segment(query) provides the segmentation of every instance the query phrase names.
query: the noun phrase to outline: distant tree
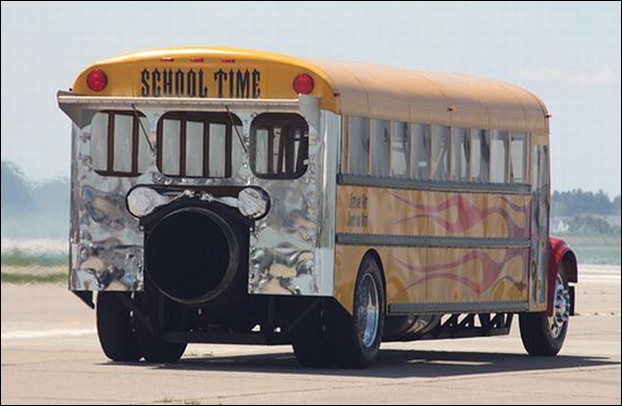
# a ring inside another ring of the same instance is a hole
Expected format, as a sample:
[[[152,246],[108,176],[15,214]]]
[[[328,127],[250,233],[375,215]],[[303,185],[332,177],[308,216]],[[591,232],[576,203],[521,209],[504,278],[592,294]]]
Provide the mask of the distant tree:
[[[613,199],[612,205],[614,212],[614,214],[620,215],[621,213],[621,196],[619,195]]]
[[[8,212],[27,212],[32,210],[34,206],[32,196],[32,192],[25,181],[23,173],[12,162],[1,161],[1,201],[2,209]]]
[[[589,214],[579,214],[572,217],[568,224],[568,231],[581,234],[595,234],[606,235],[618,233],[619,235],[619,228],[615,228],[613,227],[603,219]]]
[[[616,208],[615,198],[613,204],[610,200],[608,196],[604,191],[600,190],[596,193],[584,191],[580,189],[573,189],[575,190],[563,192],[555,191],[552,193],[551,212],[553,216],[571,216],[582,213],[588,213],[604,215],[619,213],[619,199]]]

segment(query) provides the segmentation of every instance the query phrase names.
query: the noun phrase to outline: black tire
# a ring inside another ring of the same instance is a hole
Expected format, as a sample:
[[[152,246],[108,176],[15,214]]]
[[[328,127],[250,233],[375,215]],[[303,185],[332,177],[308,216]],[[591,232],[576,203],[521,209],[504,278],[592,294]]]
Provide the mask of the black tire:
[[[136,294],[136,304],[151,321],[153,332],[137,318],[133,319],[136,339],[139,348],[146,362],[151,363],[173,363],[179,360],[187,347],[187,343],[173,343],[165,342],[163,333],[164,329],[178,327],[182,321],[183,313],[181,306],[163,297],[157,298],[161,294],[154,292],[140,292]],[[157,312],[157,300],[164,300],[164,326],[160,325],[156,316]]]
[[[122,362],[134,362],[140,359],[141,355],[135,339],[130,313],[130,309],[123,303],[122,296],[126,296],[129,301],[130,295],[128,292],[99,292],[97,295],[96,313],[97,317],[97,327],[100,344],[106,356],[113,361]]]
[[[329,344],[324,329],[324,323],[322,317],[322,311],[318,308],[313,311],[309,316],[300,323],[293,332],[292,345],[296,358],[299,364],[306,367],[321,368],[331,367],[334,363],[332,358]]]
[[[571,306],[567,280],[563,271],[563,266],[560,266],[556,280],[556,285],[554,291],[554,308],[552,317],[548,317],[546,312],[528,313],[521,313],[519,317],[521,338],[524,347],[529,354],[535,356],[554,356],[560,351],[565,340],[567,332],[569,317],[569,311]]]
[[[385,298],[383,281],[379,265],[371,255],[366,255],[363,259],[359,268],[355,285],[353,315],[349,314],[341,305],[336,302],[331,303],[326,312],[326,333],[331,345],[332,357],[341,368],[365,368],[371,365],[377,358],[383,333],[385,313]]]

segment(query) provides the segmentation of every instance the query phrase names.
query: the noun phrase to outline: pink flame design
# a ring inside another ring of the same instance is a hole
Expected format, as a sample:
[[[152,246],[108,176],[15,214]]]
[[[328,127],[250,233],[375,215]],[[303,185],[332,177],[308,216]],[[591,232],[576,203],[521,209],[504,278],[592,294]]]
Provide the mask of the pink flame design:
[[[444,278],[456,281],[466,286],[474,292],[479,294],[487,291],[494,285],[503,280],[509,280],[520,292],[526,287],[524,271],[523,272],[523,280],[517,280],[507,275],[499,279],[505,265],[511,259],[517,256],[522,257],[525,262],[526,250],[515,248],[507,250],[503,259],[497,262],[483,250],[471,250],[459,259],[453,262],[428,266],[415,266],[407,263],[394,256],[390,257],[396,262],[410,271],[418,275],[417,279],[404,288],[405,290],[430,280]],[[452,270],[474,259],[478,259],[481,263],[482,277],[480,281],[474,280],[468,276],[455,274]]]
[[[526,237],[527,226],[522,227],[514,222],[510,215],[506,210],[499,207],[480,208],[473,204],[473,202],[465,196],[459,195],[454,196],[437,205],[432,205],[418,204],[410,201],[394,193],[389,194],[400,201],[423,212],[423,213],[397,220],[391,225],[394,226],[400,223],[426,217],[437,224],[441,225],[444,229],[453,233],[459,233],[469,229],[476,224],[495,213],[499,214],[505,221],[508,227],[509,238]],[[528,204],[520,205],[516,204],[506,197],[503,196],[499,198],[511,208],[514,212],[520,212],[528,218],[529,212]],[[443,215],[436,214],[455,206],[458,210],[458,215],[456,221],[452,222],[446,219]]]

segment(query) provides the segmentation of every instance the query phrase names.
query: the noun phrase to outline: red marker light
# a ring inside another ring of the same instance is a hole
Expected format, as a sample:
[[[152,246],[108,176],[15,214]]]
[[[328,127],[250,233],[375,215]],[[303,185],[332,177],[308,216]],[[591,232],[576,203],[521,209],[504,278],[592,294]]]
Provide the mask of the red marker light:
[[[313,91],[314,87],[314,80],[310,75],[306,74],[298,74],[294,79],[292,84],[294,89],[297,94],[309,94]]]
[[[86,79],[88,88],[93,91],[98,92],[103,90],[107,85],[107,75],[101,70],[97,69],[89,72]]]

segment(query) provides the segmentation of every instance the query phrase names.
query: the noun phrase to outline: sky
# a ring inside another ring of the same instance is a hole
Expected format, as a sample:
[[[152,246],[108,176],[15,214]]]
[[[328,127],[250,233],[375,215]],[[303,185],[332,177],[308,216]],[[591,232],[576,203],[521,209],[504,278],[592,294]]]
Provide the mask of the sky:
[[[579,188],[588,191],[603,190],[612,197],[621,194],[621,2],[466,2],[338,2],[17,2],[1,1],[1,157],[17,164],[31,181],[43,181],[70,176],[70,121],[57,107],[55,97],[57,90],[67,90],[81,70],[99,60],[125,53],[146,49],[177,46],[210,45],[260,49],[302,57],[376,63],[412,69],[464,73],[495,78],[521,86],[537,94],[546,104],[551,115],[552,188],[563,191]]]

